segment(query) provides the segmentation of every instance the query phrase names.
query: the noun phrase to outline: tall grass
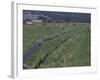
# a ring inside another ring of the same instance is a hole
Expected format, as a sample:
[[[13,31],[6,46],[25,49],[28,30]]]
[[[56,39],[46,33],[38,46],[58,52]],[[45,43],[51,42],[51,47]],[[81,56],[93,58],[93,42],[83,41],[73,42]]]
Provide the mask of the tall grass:
[[[47,23],[49,24],[33,25],[24,25],[24,30],[23,28],[24,33],[23,37],[24,43],[23,48],[23,52],[26,52],[32,45],[34,43],[38,40],[43,39],[41,38],[51,37],[56,34],[66,31],[70,30],[71,29],[77,28],[80,30],[75,30],[70,33],[70,32],[63,35],[59,37],[44,43],[41,47],[34,52],[35,53],[30,56],[29,60],[23,62],[31,68],[43,68],[60,67],[64,67],[85,66],[89,66],[91,64],[90,57],[91,59],[90,48],[90,32],[89,27],[90,29],[90,24],[88,23],[56,23],[56,25],[52,23]]]

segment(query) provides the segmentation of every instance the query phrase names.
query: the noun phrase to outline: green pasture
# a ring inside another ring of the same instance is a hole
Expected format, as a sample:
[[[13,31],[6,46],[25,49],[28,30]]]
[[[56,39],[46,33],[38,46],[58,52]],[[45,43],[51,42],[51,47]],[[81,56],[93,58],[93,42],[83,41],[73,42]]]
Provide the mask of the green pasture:
[[[28,60],[23,62],[23,64],[27,65],[29,69],[46,68],[64,67],[68,67],[83,66],[90,66],[91,64],[90,43],[90,23],[46,23],[44,24],[40,24],[28,25],[24,24],[23,29],[23,54],[31,47],[33,43],[37,42],[37,41],[45,38],[49,38],[57,34],[64,32],[66,32],[73,29],[73,31],[66,33],[58,37],[51,40],[47,41],[39,48],[33,53],[32,54]]]

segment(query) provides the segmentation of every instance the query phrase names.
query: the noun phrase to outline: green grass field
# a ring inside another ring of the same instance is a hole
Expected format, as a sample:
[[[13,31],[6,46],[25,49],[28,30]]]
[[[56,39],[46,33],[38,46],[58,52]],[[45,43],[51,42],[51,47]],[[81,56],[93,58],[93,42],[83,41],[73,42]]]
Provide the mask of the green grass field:
[[[66,33],[58,37],[51,40],[47,41],[31,55],[28,60],[24,61],[23,64],[27,66],[27,68],[31,69],[38,68],[48,68],[63,67],[67,67],[84,66],[89,66],[91,65],[90,42],[90,23],[55,23],[48,23],[46,24],[42,24],[28,25],[24,25],[23,28],[23,54],[31,47],[33,43],[37,42],[37,41],[42,39],[51,37],[59,33],[67,31],[74,29],[76,29],[72,31],[67,33]]]

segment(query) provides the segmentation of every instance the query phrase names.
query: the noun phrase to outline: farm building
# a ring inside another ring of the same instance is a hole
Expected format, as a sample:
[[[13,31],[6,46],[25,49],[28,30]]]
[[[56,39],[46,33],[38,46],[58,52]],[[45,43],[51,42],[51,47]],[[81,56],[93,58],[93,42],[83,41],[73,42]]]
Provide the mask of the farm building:
[[[24,20],[24,24],[38,24],[44,22],[41,20],[33,20],[27,19],[29,20]]]
[[[42,23],[44,21],[40,20],[32,20],[32,23]]]
[[[40,18],[39,20],[39,16],[35,14],[31,14],[29,11],[29,13],[25,13],[23,17],[23,23],[26,24],[37,24],[43,22]]]

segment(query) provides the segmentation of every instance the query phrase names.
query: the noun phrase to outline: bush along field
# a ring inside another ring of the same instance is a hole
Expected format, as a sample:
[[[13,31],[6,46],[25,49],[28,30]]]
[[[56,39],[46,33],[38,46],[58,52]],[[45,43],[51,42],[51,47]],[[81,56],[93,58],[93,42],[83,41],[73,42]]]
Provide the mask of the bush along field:
[[[66,67],[85,66],[90,66],[91,64],[90,44],[90,23],[43,23],[45,24],[41,23],[43,24],[36,24],[32,25],[24,24],[23,29],[23,69],[32,69],[45,68],[49,68]]]

